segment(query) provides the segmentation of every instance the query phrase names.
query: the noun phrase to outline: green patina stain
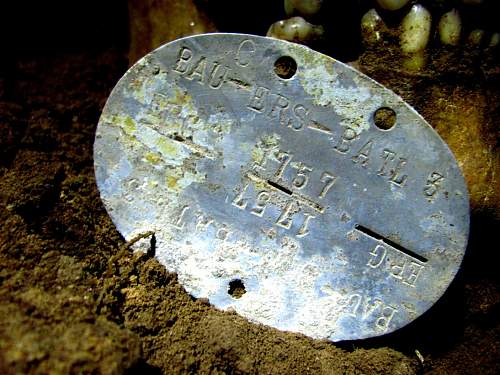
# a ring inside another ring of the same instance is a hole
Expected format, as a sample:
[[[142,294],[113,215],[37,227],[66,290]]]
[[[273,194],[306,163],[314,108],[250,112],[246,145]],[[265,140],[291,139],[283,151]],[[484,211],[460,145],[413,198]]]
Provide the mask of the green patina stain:
[[[176,176],[169,175],[167,176],[166,177],[166,184],[169,189],[175,189],[179,186],[177,186],[178,178],[174,177]]]
[[[131,117],[127,116],[124,120],[123,123],[123,127],[124,131],[128,134],[130,134],[134,133],[137,129],[136,123],[135,122]]]
[[[166,137],[162,137],[157,140],[157,146],[160,152],[165,156],[167,156],[171,158],[175,158],[178,155],[179,151],[179,146],[172,140]]]
[[[157,164],[161,161],[161,157],[157,154],[152,152],[147,152],[144,157],[146,161],[147,161],[152,164]]]
[[[306,66],[307,68],[314,67],[320,65],[324,67],[329,74],[334,75],[334,64],[336,60],[328,56],[320,54],[309,49],[304,47],[293,46],[293,47],[289,52],[290,56],[294,57],[297,61],[298,65]]]
[[[259,165],[263,163],[265,154],[264,150],[256,147],[252,151],[252,160]]]

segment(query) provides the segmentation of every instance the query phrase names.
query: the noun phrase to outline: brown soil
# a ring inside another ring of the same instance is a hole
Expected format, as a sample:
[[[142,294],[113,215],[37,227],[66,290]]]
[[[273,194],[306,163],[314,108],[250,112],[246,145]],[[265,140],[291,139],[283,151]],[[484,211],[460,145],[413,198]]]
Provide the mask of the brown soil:
[[[103,105],[113,86],[127,68],[126,48],[111,48],[104,43],[100,48],[77,47],[73,52],[47,51],[18,54],[2,67],[0,74],[0,263],[0,373],[234,373],[407,374],[422,373],[445,374],[500,374],[499,316],[500,294],[496,264],[494,235],[498,222],[484,210],[473,215],[471,244],[461,272],[444,297],[426,314],[408,327],[388,336],[364,341],[335,344],[252,324],[237,315],[218,311],[203,300],[196,300],[185,292],[175,276],[147,254],[132,254],[115,229],[101,203],[94,179],[92,152],[95,128]],[[417,358],[416,349],[424,357],[423,363]]]

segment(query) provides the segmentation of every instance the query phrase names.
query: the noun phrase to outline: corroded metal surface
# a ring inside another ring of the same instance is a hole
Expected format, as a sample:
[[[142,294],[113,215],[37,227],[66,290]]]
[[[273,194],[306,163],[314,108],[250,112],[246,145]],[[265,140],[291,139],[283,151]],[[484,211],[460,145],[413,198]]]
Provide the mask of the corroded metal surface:
[[[329,340],[357,339],[384,334],[406,325],[427,310],[443,293],[459,268],[465,250],[469,223],[468,195],[463,179],[452,153],[427,123],[398,96],[348,66],[302,46],[268,38],[233,34],[210,34],[181,39],[160,47],[133,66],[114,88],[100,119],[95,142],[95,168],[100,194],[115,225],[127,240],[147,231],[155,232],[157,258],[169,269],[178,273],[181,284],[195,297],[207,297],[217,308],[234,310],[254,322]],[[292,77],[283,79],[275,72],[275,62],[284,55],[297,65],[296,71],[280,69]],[[394,126],[387,130],[377,127],[378,119],[395,120]]]

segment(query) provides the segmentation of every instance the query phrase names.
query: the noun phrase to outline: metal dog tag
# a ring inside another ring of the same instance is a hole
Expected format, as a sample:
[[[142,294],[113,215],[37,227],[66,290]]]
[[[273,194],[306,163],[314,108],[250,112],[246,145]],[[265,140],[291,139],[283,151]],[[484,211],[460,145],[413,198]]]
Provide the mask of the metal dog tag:
[[[145,231],[155,231],[157,257],[170,271],[175,271],[187,291],[196,297],[205,297],[220,310],[232,309],[252,321],[285,330],[334,341],[366,338],[394,331],[420,316],[443,294],[459,268],[467,242],[469,222],[468,196],[464,179],[450,150],[423,118],[395,94],[349,66],[300,45],[262,37],[237,34],[209,34],[180,39],[160,47],[135,64],[116,85],[100,118],[95,143],[95,172],[102,199],[119,232],[128,240]]]

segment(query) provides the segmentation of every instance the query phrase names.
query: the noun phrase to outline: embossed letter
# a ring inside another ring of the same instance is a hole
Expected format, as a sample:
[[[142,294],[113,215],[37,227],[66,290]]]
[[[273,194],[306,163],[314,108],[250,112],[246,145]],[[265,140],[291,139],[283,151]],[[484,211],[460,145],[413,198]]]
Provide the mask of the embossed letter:
[[[247,199],[244,199],[243,197],[248,187],[248,183],[247,186],[246,184],[237,196],[236,196],[232,202],[232,205],[244,211],[248,204]]]
[[[276,95],[276,99],[268,115],[269,118],[275,118],[277,114],[281,126],[285,126],[287,125],[290,127],[291,120],[289,118],[287,122],[287,120],[284,111],[288,108],[289,104],[289,100],[285,97],[281,95],[277,94]]]
[[[378,268],[382,263],[385,258],[387,250],[386,250],[384,246],[380,245],[377,245],[370,253],[373,257],[368,261],[367,265],[372,268]]]
[[[350,149],[351,143],[357,136],[356,132],[352,129],[350,128],[346,128],[343,133],[339,140],[334,148],[334,149],[343,154],[347,153]]]
[[[256,204],[254,208],[252,208],[251,213],[257,216],[262,217],[264,213],[267,204],[270,198],[270,194],[266,191],[262,191],[258,193],[256,201]]]
[[[390,160],[391,162],[394,158],[395,154],[393,151],[386,149],[384,149],[382,154],[381,156],[383,159],[384,160],[382,165],[378,171],[377,174],[381,176],[385,176],[386,174],[386,168]]]
[[[371,152],[373,144],[373,140],[370,140],[366,143],[365,143],[358,152],[352,159],[354,163],[360,163],[362,167],[366,168],[367,167],[367,163],[369,159],[369,156]]]
[[[309,228],[308,230],[309,223],[311,219],[315,218],[316,217],[307,213],[304,213],[305,218],[303,223],[301,227],[298,231],[297,233],[297,237],[304,237],[309,234]]]
[[[206,57],[202,56],[201,56],[197,63],[195,63],[188,75],[185,77],[191,80],[195,80],[202,84],[204,83],[204,79],[206,64]]]
[[[189,66],[189,63],[192,57],[192,51],[188,48],[183,46],[179,52],[179,55],[177,61],[176,66],[174,70],[182,74],[186,72]]]
[[[294,203],[293,201],[289,201],[286,206],[282,212],[276,223],[279,226],[286,229],[290,229],[290,228],[292,224],[292,217],[291,213]]]
[[[270,90],[262,86],[256,86],[255,90],[247,107],[258,112],[262,112],[265,108],[266,102],[265,102],[268,94]]]
[[[196,226],[196,230],[203,231],[207,230],[208,226],[214,223],[214,219],[208,216],[205,216],[203,213],[199,212],[198,215],[199,215],[197,221]]]
[[[402,186],[404,185],[406,181],[408,176],[406,175],[402,175],[400,176],[401,169],[406,165],[407,161],[405,158],[399,158],[398,164],[396,166],[393,171],[392,176],[390,180],[393,183],[398,186]]]
[[[426,184],[424,190],[424,194],[431,200],[432,200],[439,189],[444,178],[444,176],[437,172],[432,172],[428,178],[427,179]]]
[[[399,257],[393,256],[388,267],[390,275],[397,279],[401,280],[403,277],[403,272],[406,264],[406,260],[405,257]]]
[[[301,130],[305,127],[304,126],[308,124],[308,120],[307,117],[310,111],[301,104],[298,104],[294,106],[293,111],[298,121],[296,122],[290,122],[289,125],[292,129],[297,131]]]
[[[319,198],[324,198],[328,192],[334,184],[337,179],[337,177],[327,172],[323,172],[323,173],[320,179],[321,182],[325,183],[325,185],[319,195]]]
[[[293,156],[293,155],[283,151],[279,151],[276,156],[277,160],[281,163],[276,172],[275,171],[275,176],[277,179],[281,178],[286,168],[290,162]]]
[[[373,314],[375,310],[377,310],[378,307],[383,306],[383,302],[381,300],[377,299],[373,299],[373,302],[371,297],[366,297],[365,295],[364,302],[364,307],[362,311],[362,316],[361,314],[362,319],[366,319],[371,315]]]
[[[387,330],[392,319],[397,311],[397,309],[391,306],[387,305],[383,308],[381,316],[376,320],[375,325],[375,326],[383,332],[387,331]]]
[[[307,184],[309,180],[308,172],[312,172],[312,168],[300,162],[301,163],[296,163],[295,166],[292,162],[292,168],[297,169],[297,173],[295,177],[292,182],[293,186],[294,186],[298,189],[300,189],[304,188]]]
[[[424,266],[418,263],[412,261],[406,268],[408,273],[403,281],[403,283],[404,283],[410,286],[414,287],[419,275],[423,269],[425,267]]]
[[[256,50],[255,43],[251,40],[247,39],[243,41],[242,41],[239,46],[236,55],[236,63],[241,66],[245,67],[250,64],[251,60],[250,57]]]
[[[214,89],[218,89],[222,84],[224,81],[229,70],[229,68],[220,65],[219,63],[215,62],[214,65],[212,72],[210,73],[209,82],[209,86]]]
[[[183,218],[187,210],[191,208],[187,205],[183,207],[182,208],[177,219],[174,224],[173,224],[175,228],[180,229],[182,229],[183,228],[185,223],[184,224]]]

